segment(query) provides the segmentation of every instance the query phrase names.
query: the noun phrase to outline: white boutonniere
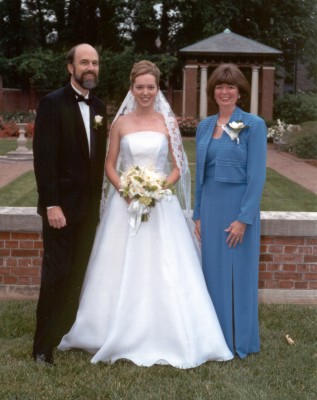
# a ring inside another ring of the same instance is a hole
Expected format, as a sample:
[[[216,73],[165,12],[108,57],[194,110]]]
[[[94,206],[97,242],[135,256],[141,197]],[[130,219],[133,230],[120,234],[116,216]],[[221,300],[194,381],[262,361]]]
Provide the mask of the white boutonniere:
[[[243,129],[248,126],[243,123],[242,121],[233,121],[228,124],[230,126],[225,126],[224,129],[228,135],[229,135],[231,140],[236,140],[239,145],[239,138],[238,136],[242,129]]]
[[[94,119],[94,123],[93,125],[95,129],[98,129],[98,127],[102,126],[103,121],[103,117],[99,115],[96,115]]]

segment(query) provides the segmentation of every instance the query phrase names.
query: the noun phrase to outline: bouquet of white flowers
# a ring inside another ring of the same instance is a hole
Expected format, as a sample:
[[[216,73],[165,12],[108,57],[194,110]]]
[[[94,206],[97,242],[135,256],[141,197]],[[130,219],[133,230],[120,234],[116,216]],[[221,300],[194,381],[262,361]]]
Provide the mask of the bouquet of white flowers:
[[[157,172],[150,168],[135,166],[133,166],[120,175],[120,191],[123,197],[129,197],[133,201],[129,204],[128,211],[130,215],[130,224],[133,229],[134,234],[136,234],[142,221],[148,221],[151,210],[155,205],[157,201],[159,201],[164,198],[170,200],[172,195],[174,194],[174,189],[166,182],[166,176]]]

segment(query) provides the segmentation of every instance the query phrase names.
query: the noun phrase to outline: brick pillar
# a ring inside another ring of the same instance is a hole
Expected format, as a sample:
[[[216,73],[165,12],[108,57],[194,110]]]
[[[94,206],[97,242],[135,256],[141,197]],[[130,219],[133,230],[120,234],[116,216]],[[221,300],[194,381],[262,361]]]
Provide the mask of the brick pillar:
[[[189,65],[189,64],[185,66],[183,82],[183,97],[184,95],[183,104],[183,115],[189,117],[197,117],[197,72],[198,66],[193,64]]]
[[[28,106],[28,110],[35,110],[37,107],[37,92],[35,87],[31,86],[30,88],[29,99]]]
[[[268,120],[273,120],[273,111],[274,89],[274,81],[275,67],[271,66],[263,66],[262,73],[262,80],[261,103],[261,108],[259,113],[263,117]]]
[[[2,76],[0,76],[0,110],[4,111],[4,98],[3,87],[3,83]]]

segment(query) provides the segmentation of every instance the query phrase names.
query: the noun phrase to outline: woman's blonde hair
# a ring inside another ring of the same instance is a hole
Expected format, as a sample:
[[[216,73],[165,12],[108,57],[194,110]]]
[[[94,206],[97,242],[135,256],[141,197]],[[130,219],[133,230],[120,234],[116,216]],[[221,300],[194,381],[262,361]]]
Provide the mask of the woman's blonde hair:
[[[226,63],[219,66],[213,71],[208,80],[207,87],[207,95],[210,100],[215,104],[214,93],[215,87],[220,84],[224,84],[233,85],[237,87],[239,91],[240,97],[237,101],[237,105],[245,105],[249,98],[250,94],[250,86],[245,76],[238,67],[234,64]]]
[[[147,60],[142,60],[134,64],[130,74],[130,82],[132,86],[135,81],[135,80],[138,76],[146,74],[150,74],[154,76],[155,78],[156,83],[159,87],[160,77],[160,71],[157,66],[153,63]]]

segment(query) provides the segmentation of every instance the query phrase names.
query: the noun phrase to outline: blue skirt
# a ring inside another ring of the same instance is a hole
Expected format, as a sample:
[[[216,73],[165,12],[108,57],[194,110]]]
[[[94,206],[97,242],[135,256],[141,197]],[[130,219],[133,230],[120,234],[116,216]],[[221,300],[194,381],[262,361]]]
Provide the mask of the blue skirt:
[[[229,248],[226,239],[228,235],[225,231],[239,215],[241,202],[246,189],[246,184],[215,182],[213,175],[213,167],[209,167],[208,173],[203,186],[200,211],[202,244],[202,266],[208,289],[211,297],[228,346],[232,353],[244,358],[248,353],[259,352],[260,344],[258,324],[258,277],[260,234],[260,209],[257,214],[252,225],[247,225],[242,244],[238,244],[235,248]]]

